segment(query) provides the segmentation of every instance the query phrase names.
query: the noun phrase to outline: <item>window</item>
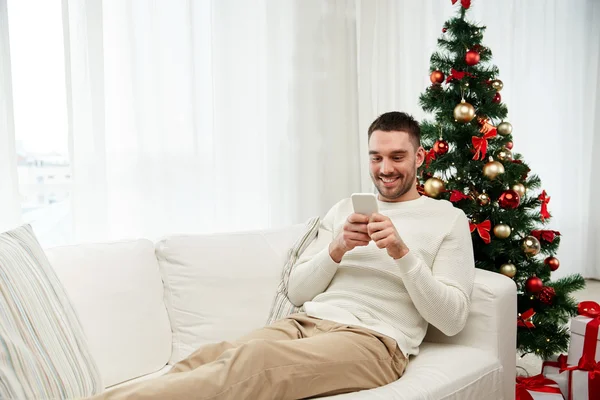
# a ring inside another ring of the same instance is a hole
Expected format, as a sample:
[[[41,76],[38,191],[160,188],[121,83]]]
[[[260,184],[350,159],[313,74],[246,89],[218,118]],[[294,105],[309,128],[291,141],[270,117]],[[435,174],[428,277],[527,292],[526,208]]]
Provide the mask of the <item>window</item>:
[[[62,16],[61,2],[42,0],[9,0],[7,4],[8,12],[13,91],[18,177],[24,223],[31,223],[42,245],[50,246],[67,241],[71,234],[72,225],[70,208],[71,174],[68,147],[68,133]]]

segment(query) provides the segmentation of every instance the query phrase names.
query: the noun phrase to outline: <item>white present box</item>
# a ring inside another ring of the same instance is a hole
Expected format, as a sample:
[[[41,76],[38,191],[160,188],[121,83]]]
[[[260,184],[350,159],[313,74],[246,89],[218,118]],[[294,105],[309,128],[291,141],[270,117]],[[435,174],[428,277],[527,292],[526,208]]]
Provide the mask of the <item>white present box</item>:
[[[575,370],[571,371],[564,371],[570,373],[570,392],[567,398],[569,400],[583,400],[600,399],[600,370],[593,371],[591,372],[583,370]],[[590,377],[595,374],[594,378]]]
[[[571,337],[570,341],[567,364],[572,365],[578,365],[579,362],[583,354],[585,334],[589,323],[595,319],[582,316],[578,316],[571,319],[570,332]],[[594,360],[599,361],[600,359],[600,344],[597,343],[600,341],[600,332],[596,336],[595,356]]]
[[[568,397],[569,391],[569,379],[570,371],[566,371],[560,372],[560,367],[567,367],[567,355],[562,355],[558,357],[554,356],[553,358],[547,360],[542,363],[542,373],[545,378],[555,381],[565,399],[569,398]]]
[[[557,384],[540,374],[530,378],[521,377],[517,377],[516,394],[516,400],[565,400]]]

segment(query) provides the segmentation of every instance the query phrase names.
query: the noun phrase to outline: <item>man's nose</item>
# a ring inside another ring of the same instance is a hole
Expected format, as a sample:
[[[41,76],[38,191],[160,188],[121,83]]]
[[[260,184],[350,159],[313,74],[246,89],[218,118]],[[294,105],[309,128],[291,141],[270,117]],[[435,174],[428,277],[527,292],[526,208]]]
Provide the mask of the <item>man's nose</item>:
[[[393,167],[391,161],[384,159],[381,164],[380,173],[385,175],[390,174],[393,172]]]

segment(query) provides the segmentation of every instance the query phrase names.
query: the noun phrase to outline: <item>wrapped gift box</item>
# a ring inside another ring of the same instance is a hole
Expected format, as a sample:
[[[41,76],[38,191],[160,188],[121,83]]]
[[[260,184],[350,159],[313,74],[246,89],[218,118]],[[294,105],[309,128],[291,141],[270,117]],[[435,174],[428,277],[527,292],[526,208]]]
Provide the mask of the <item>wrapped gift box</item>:
[[[531,377],[517,377],[516,392],[516,400],[563,400],[564,398],[556,382],[546,378],[541,374]]]
[[[578,312],[580,315],[571,319],[570,331],[571,337],[569,348],[567,363],[571,365],[578,365],[583,355],[586,354],[586,362],[595,361],[600,361],[600,345],[597,344],[600,339],[600,306],[594,302],[587,301],[581,302],[578,306]]]
[[[576,370],[568,371],[570,374],[569,395],[564,397],[569,400],[593,400],[600,399],[600,369],[591,371],[581,370]]]
[[[560,355],[547,360],[542,363],[542,373],[545,378],[555,381],[565,399],[567,399],[569,394],[569,383],[570,371],[565,371],[564,369],[561,373],[561,369],[568,367],[567,362],[567,355]]]

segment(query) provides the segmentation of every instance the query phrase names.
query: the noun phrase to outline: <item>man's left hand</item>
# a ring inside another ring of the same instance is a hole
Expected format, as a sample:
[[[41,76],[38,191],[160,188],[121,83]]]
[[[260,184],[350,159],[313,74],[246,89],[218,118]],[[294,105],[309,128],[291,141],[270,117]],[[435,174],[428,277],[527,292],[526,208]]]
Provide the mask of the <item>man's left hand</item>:
[[[385,248],[389,256],[395,259],[400,259],[410,251],[401,238],[391,220],[387,217],[378,213],[371,214],[368,225],[367,224],[368,234],[380,249]]]

